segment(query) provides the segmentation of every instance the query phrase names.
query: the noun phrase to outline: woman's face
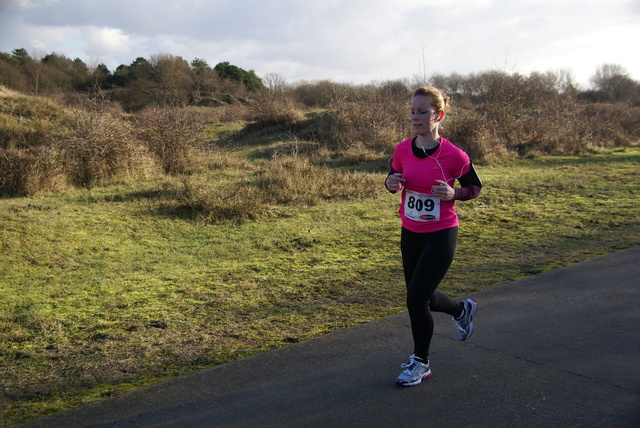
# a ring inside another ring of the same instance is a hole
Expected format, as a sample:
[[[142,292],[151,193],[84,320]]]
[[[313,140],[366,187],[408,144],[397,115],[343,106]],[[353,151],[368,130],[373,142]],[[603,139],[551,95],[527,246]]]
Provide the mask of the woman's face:
[[[415,134],[424,136],[433,134],[433,130],[437,128],[442,113],[436,113],[433,108],[429,96],[417,95],[411,101],[411,121]]]

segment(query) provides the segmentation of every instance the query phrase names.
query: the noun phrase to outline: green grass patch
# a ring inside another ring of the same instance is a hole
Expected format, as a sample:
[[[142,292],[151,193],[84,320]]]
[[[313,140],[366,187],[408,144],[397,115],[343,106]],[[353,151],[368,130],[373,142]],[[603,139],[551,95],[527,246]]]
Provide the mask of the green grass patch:
[[[404,291],[399,250],[398,196],[387,193],[382,186],[384,174],[379,173],[379,191],[357,200],[328,200],[309,207],[291,207],[280,214],[238,224],[205,224],[170,196],[162,182],[137,183],[75,191],[59,196],[0,200],[0,363],[2,426],[10,426],[159,381],[404,311]],[[441,288],[453,295],[467,294],[639,244],[640,148],[586,156],[547,157],[477,168],[486,187],[479,199],[458,204],[461,226],[458,255]]]

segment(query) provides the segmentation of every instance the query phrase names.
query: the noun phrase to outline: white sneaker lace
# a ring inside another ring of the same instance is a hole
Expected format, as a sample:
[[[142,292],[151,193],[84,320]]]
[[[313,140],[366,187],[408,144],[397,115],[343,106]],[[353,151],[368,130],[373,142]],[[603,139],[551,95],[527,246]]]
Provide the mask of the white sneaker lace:
[[[420,362],[416,360],[414,355],[410,356],[409,361],[408,363],[402,363],[400,368],[404,368],[406,373],[410,374],[418,367]]]

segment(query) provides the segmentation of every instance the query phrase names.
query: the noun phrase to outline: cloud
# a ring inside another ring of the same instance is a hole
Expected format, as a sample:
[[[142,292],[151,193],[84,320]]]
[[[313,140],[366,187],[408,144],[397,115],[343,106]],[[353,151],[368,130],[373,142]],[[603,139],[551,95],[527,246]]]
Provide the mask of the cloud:
[[[2,0],[2,4],[0,6],[4,9],[24,10],[36,7],[36,6],[45,4],[49,3],[53,4],[58,2],[58,0]]]
[[[129,43],[130,36],[124,34],[121,30],[113,28],[98,28],[90,26],[88,27],[82,27],[80,31],[82,37],[86,44],[85,51],[88,55],[95,56],[107,55],[125,53],[130,52]]]
[[[70,57],[93,57],[105,62],[111,70],[140,56],[148,58],[155,54],[172,54],[188,60],[203,58],[212,65],[224,60],[262,74],[276,72],[291,81],[326,79],[358,83],[399,78],[410,78],[421,73],[464,74],[498,68],[525,73],[553,69],[573,69],[581,75],[594,72],[598,63],[617,63],[629,69],[636,78],[640,77],[640,59],[628,51],[627,43],[639,39],[640,19],[637,0],[520,0],[406,0],[398,3],[385,0],[326,0],[317,2],[293,0],[110,0],[5,0],[2,5],[11,5],[0,12],[0,52],[20,47],[61,52]]]

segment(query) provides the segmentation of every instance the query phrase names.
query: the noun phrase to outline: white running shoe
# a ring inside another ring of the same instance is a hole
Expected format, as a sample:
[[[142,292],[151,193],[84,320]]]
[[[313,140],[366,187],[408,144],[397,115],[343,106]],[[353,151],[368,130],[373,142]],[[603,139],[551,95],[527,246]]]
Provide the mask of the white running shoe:
[[[412,354],[409,358],[409,362],[401,365],[401,367],[405,369],[398,377],[396,381],[399,384],[403,386],[412,386],[420,384],[423,379],[428,379],[432,375],[428,361],[425,363],[419,358]]]
[[[473,325],[473,316],[477,310],[477,303],[472,299],[467,299],[463,302],[464,308],[464,312],[460,319],[452,318],[455,322],[458,329],[457,336],[459,341],[463,341],[468,339],[472,334],[474,326]]]

